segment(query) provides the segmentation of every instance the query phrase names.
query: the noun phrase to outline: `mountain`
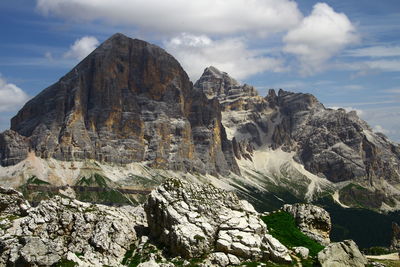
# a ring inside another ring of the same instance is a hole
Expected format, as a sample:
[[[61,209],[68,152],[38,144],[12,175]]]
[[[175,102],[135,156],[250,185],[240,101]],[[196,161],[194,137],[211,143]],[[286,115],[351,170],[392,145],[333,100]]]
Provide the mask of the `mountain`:
[[[2,134],[0,163],[4,166],[13,165],[25,159],[31,150],[39,158],[52,158],[63,161],[78,161],[86,159],[92,159],[102,162],[122,164],[147,161],[150,167],[189,171],[200,171],[207,170],[213,174],[239,171],[232,156],[229,152],[230,143],[226,138],[221,122],[218,100],[209,99],[192,89],[192,85],[187,75],[178,62],[161,48],[139,40],[128,38],[121,34],[116,33],[56,83],[43,91],[27,103],[11,121],[11,130]]]
[[[167,177],[179,177],[186,180],[211,183],[221,188],[237,191],[251,201],[260,209],[269,209],[287,202],[311,201],[330,194],[342,206],[363,207],[378,210],[400,210],[400,147],[389,140],[382,134],[376,133],[353,112],[325,108],[313,95],[270,90],[266,97],[260,96],[255,88],[246,84],[242,85],[227,74],[213,67],[206,68],[201,78],[193,85],[179,63],[163,49],[140,40],[129,38],[121,34],[114,34],[67,74],[27,103],[11,121],[11,129],[0,134],[0,184],[16,187],[23,186],[32,175],[53,185],[74,185],[83,177],[87,177],[95,173],[103,176],[121,187],[154,187]]]

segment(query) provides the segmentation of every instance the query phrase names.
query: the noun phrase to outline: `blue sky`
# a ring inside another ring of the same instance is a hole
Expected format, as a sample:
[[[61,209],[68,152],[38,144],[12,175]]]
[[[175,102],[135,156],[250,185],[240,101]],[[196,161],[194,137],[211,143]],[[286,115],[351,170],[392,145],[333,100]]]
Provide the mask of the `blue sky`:
[[[256,86],[262,95],[270,88],[282,88],[290,91],[312,93],[327,107],[340,107],[357,110],[360,116],[368,122],[374,130],[383,132],[396,142],[400,142],[400,7],[398,0],[371,1],[364,0],[330,1],[321,2],[310,0],[295,1],[287,0],[204,0],[200,1],[186,0],[116,0],[112,1],[98,0],[6,0],[0,2],[0,27],[2,35],[0,46],[0,131],[9,128],[9,120],[27,100],[56,81],[103,41],[116,32],[121,32],[131,37],[142,39],[160,45],[179,60],[194,82],[206,66],[213,65],[241,81]]]

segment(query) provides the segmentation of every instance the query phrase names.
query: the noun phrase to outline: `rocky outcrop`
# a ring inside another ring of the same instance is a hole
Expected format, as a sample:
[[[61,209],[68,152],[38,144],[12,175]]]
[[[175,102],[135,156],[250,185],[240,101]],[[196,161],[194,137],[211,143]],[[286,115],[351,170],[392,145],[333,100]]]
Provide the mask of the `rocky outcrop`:
[[[223,108],[222,120],[228,134],[228,139],[232,140],[235,155],[238,160],[244,159],[252,162],[254,152],[281,149],[286,152],[294,154],[294,159],[305,167],[311,173],[335,183],[352,179],[368,189],[362,192],[364,198],[368,195],[373,194],[377,196],[376,200],[365,204],[366,207],[379,209],[383,206],[395,208],[400,198],[400,193],[396,185],[400,182],[400,150],[399,146],[391,142],[382,134],[373,132],[371,128],[362,120],[358,117],[355,111],[347,112],[343,109],[337,110],[326,108],[311,94],[295,93],[285,91],[281,89],[277,92],[271,89],[265,98],[258,95],[254,88],[245,84],[241,85],[226,73],[220,71],[213,67],[205,69],[203,76],[195,83],[195,88],[202,91],[209,97],[218,99]],[[353,203],[346,201],[345,191],[341,200],[350,207]],[[291,188],[291,193],[299,196],[295,188]]]
[[[26,201],[21,193],[13,189],[0,187],[0,213],[2,216],[6,216],[10,215],[15,216],[25,216],[30,207],[30,205],[28,201]]]
[[[318,260],[322,267],[333,267],[331,266],[340,267],[348,267],[346,266],[362,267],[367,265],[368,261],[364,255],[360,252],[357,246],[354,241],[350,240],[344,240],[346,241],[336,243],[332,243],[328,245],[328,246],[318,253]]]
[[[168,249],[170,253],[188,258],[199,257],[205,254],[220,252],[214,255],[215,261],[230,263],[234,258],[257,260],[291,261],[288,250],[277,240],[268,234],[266,226],[259,218],[258,214],[248,202],[239,200],[237,196],[233,193],[218,189],[211,185],[197,185],[173,179],[167,181],[151,193],[145,207],[148,218],[150,234]]]
[[[72,260],[84,266],[100,266],[105,265],[118,266],[131,244],[137,240],[137,232],[147,225],[143,209],[126,206],[119,208],[88,204],[66,198],[57,197],[50,200],[42,201],[36,208],[30,208],[20,195],[14,191],[0,190],[0,214],[2,223],[0,229],[0,265],[5,266],[17,265],[22,266],[49,266],[66,259]]]
[[[101,45],[56,83],[43,91],[27,103],[11,121],[11,130],[0,135],[0,163],[4,166],[12,165],[26,158],[29,148],[42,158],[53,158],[65,161],[90,159],[121,164],[146,161],[150,167],[218,174],[218,173],[239,172],[233,155],[231,142],[227,140],[221,121],[221,115],[218,101],[208,99],[203,93],[193,90],[189,78],[178,62],[161,48],[143,41],[129,38],[121,34],[115,34]]]
[[[322,208],[314,205],[308,204],[295,204],[293,205],[285,204],[282,209],[283,210],[291,214],[295,219],[297,225],[302,232],[309,237],[323,245],[327,245],[331,242],[329,237],[331,229],[331,220],[330,216],[328,212]]]
[[[0,134],[0,165],[7,166],[16,164],[27,157],[29,150],[29,143],[26,137],[22,136],[16,132],[12,130],[7,130]]]
[[[393,250],[399,251],[400,253],[400,227],[397,223],[393,222],[392,223],[392,237],[391,244],[390,248]]]
[[[58,196],[40,202],[37,207],[31,207],[16,190],[0,188],[0,266],[49,266],[59,264],[66,261],[75,263],[79,266],[120,266],[140,261],[143,266],[174,266],[174,262],[184,259],[202,258],[202,266],[220,266],[237,265],[247,260],[257,261],[292,262],[288,249],[268,233],[266,226],[252,206],[248,202],[241,200],[233,193],[218,189],[211,185],[197,185],[174,179],[169,179],[152,192],[144,206],[129,206],[115,207],[86,203]],[[148,232],[154,239],[148,239]],[[164,255],[178,256],[173,258]]]

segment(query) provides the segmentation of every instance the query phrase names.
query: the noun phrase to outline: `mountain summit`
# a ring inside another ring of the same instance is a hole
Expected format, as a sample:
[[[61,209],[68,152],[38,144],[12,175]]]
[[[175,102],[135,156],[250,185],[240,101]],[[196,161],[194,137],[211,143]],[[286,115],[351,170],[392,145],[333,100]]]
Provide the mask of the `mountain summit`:
[[[289,199],[312,200],[325,193],[332,193],[339,204],[351,206],[358,206],[381,210],[400,209],[400,147],[381,134],[376,133],[353,112],[325,108],[315,97],[309,94],[270,90],[266,97],[260,96],[253,86],[241,84],[227,74],[214,67],[207,67],[202,76],[193,86],[186,73],[175,59],[161,48],[143,41],[129,38],[121,34],[114,34],[60,80],[29,101],[12,120],[11,129],[0,133],[0,181],[18,187],[32,174],[56,184],[73,183],[87,172],[96,172],[111,177],[114,182],[129,186],[147,181],[160,184],[159,177],[166,175],[184,176],[188,179],[211,182],[225,188],[238,190],[250,198],[265,202],[269,202],[253,192],[275,192],[274,201],[280,205]]]
[[[13,165],[25,159],[30,149],[39,158],[53,158],[64,161],[78,161],[86,159],[93,159],[97,161],[122,164],[145,161],[152,167],[215,173],[238,172],[233,157],[229,152],[230,144],[224,134],[217,100],[208,100],[205,96],[194,91],[186,73],[175,59],[161,48],[143,41],[129,38],[121,34],[115,34],[101,45],[67,74],[56,83],[43,91],[27,103],[11,121],[11,131],[6,131],[0,138],[0,159],[3,166]]]

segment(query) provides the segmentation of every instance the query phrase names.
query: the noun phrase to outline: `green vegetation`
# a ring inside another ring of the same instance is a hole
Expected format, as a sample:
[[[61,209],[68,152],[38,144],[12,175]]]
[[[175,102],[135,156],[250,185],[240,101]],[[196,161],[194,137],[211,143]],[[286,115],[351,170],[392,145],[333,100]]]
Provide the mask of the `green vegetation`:
[[[262,191],[258,188],[250,186],[246,184],[239,180],[234,180],[233,186],[238,189],[237,193],[240,198],[248,200],[254,207],[257,211],[261,212],[277,210],[283,206],[283,204],[292,204],[302,202],[302,200],[298,198],[288,190],[283,187],[280,187],[274,184],[266,182],[270,179],[265,178],[263,182],[270,191]],[[242,189],[245,188],[246,192]],[[275,192],[272,195],[271,192]]]
[[[109,187],[108,184],[111,183],[111,179],[110,181],[108,178],[97,173],[94,174],[87,178],[85,177],[83,177],[76,182],[76,185],[79,186],[88,186],[105,187]]]
[[[54,265],[54,267],[74,267],[78,265],[74,262],[66,259],[61,259],[59,262]]]
[[[350,206],[360,208],[371,209],[379,210],[385,197],[381,194],[369,190],[357,184],[350,183],[346,186],[340,190],[340,201],[344,204]]]
[[[38,186],[42,186],[44,187],[51,184],[38,178],[36,177],[38,176],[31,176],[26,182],[25,184],[21,185],[18,189],[24,196],[28,201],[34,204],[39,202],[42,200],[48,199],[57,195],[53,192],[49,191],[38,191],[29,187],[31,185]]]
[[[112,184],[112,181],[106,177],[96,173],[88,177],[82,177],[76,182],[76,186],[82,186],[81,190],[76,190],[76,198],[81,201],[100,203],[109,204],[132,204],[132,200],[116,189],[110,188],[109,185]],[[90,187],[93,189],[89,190],[85,189],[85,187]],[[94,187],[98,190],[93,190]]]
[[[321,206],[329,212],[332,222],[331,240],[334,242],[342,241],[346,239],[353,239],[360,248],[369,248],[375,246],[388,247],[390,244],[392,232],[392,222],[396,222],[400,225],[400,211],[386,214],[381,214],[370,210],[357,208],[344,208],[334,202],[331,196],[329,196],[318,200],[315,204]]]
[[[396,252],[397,251],[393,251],[385,247],[384,247],[374,246],[376,247],[372,247],[364,249],[363,248],[363,253],[367,255],[383,255]]]
[[[271,235],[278,239],[282,244],[288,247],[304,246],[310,250],[310,255],[314,257],[321,251],[324,247],[315,241],[311,239],[305,235],[296,227],[295,220],[292,215],[286,212],[280,211],[271,214],[267,216],[263,216],[262,219],[267,225]]]
[[[36,185],[49,185],[51,184],[38,178],[36,177],[38,176],[33,176],[29,178],[26,183],[27,185],[31,184]]]
[[[201,236],[196,234],[194,237],[195,240],[200,241],[205,240],[205,237]]]
[[[240,266],[255,267],[262,265],[262,266],[271,267],[283,267],[294,266],[294,262],[293,264],[281,264],[270,262],[269,261],[264,263],[256,262],[244,262],[240,264]]]

